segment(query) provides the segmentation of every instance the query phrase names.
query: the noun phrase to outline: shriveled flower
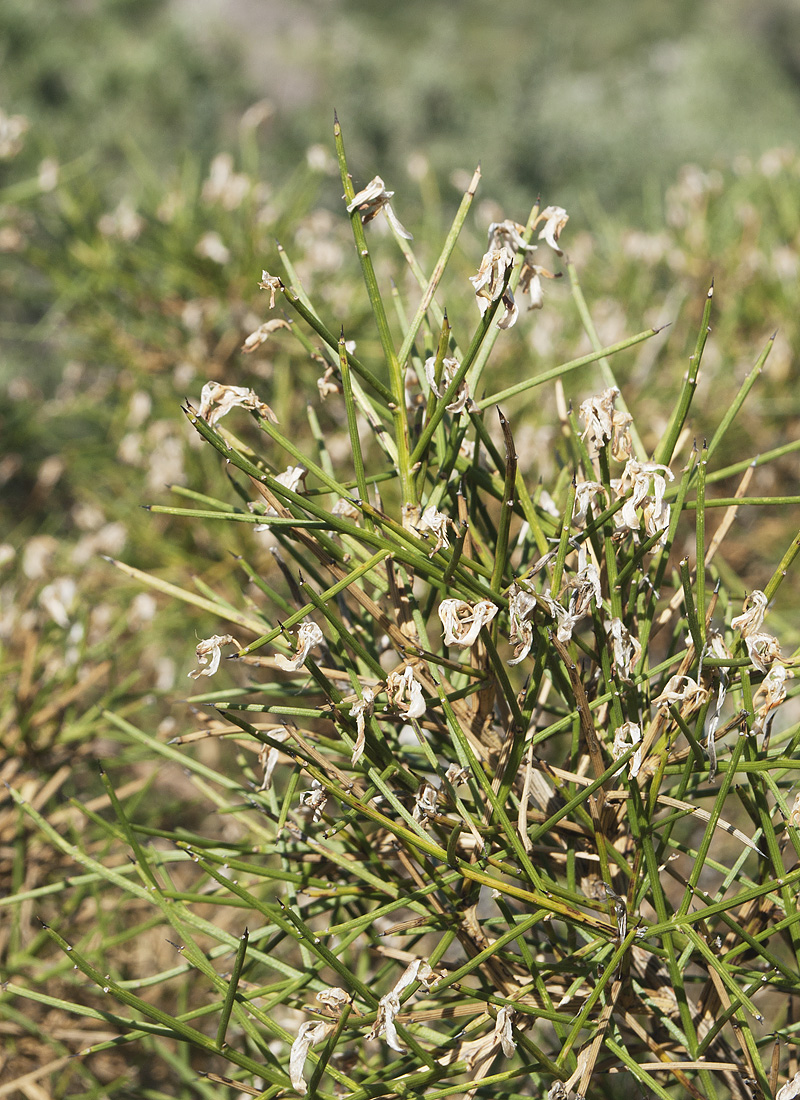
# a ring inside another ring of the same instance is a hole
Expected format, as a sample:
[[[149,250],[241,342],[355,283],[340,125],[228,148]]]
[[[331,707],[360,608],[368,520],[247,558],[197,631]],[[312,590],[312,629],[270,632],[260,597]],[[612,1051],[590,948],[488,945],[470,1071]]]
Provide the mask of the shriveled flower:
[[[506,218],[504,221],[491,223],[488,232],[488,243],[489,251],[507,246],[514,252],[523,251],[524,253],[537,251],[537,246],[525,242],[523,235],[525,231],[525,226]]]
[[[431,531],[436,537],[436,542],[428,557],[431,557],[442,548],[449,548],[448,527],[451,521],[448,516],[436,509],[435,505],[431,505],[423,511],[416,528],[420,532]]]
[[[564,254],[558,243],[561,233],[568,222],[569,217],[564,208],[553,206],[548,206],[539,215],[536,221],[537,226],[543,220],[545,224],[539,233],[539,240],[544,239],[549,246],[559,255]]]
[[[520,293],[529,295],[528,311],[542,309],[544,304],[542,278],[551,279],[561,277],[538,264],[534,264],[526,259],[521,268],[518,286]]]
[[[318,780],[314,779],[309,790],[305,791],[300,794],[300,804],[305,810],[310,812],[311,820],[315,823],[319,821],[325,808],[327,801],[327,793]]]
[[[266,270],[262,270],[262,275],[261,280],[258,285],[260,289],[267,290],[270,294],[270,308],[274,308],[275,304],[275,296],[277,292],[284,290],[284,285],[279,277],[270,275]]]
[[[289,321],[283,319],[275,318],[264,323],[248,336],[242,345],[241,350],[246,353],[251,353],[266,342],[270,335],[275,331],[282,328],[289,329],[291,326]]]
[[[445,773],[445,778],[455,787],[462,783],[466,782],[469,777],[469,772],[467,768],[451,762]]]
[[[375,692],[369,687],[364,687],[362,694],[362,698],[353,705],[350,711],[350,716],[356,718],[357,732],[357,738],[350,762],[355,765],[363,754],[365,746],[365,729],[366,717],[373,712]]]
[[[387,678],[387,694],[391,705],[397,707],[409,718],[421,718],[425,713],[426,708],[421,685],[416,679],[411,665],[407,665],[392,671]]]
[[[342,387],[337,375],[337,368],[329,364],[326,368],[322,376],[317,379],[317,386],[322,400],[324,401],[328,396],[335,395],[342,393]]]
[[[345,990],[339,987],[328,987],[318,992],[315,996],[316,1000],[329,1009],[338,1015],[341,1011],[342,1007],[351,999]]]
[[[572,589],[569,606],[569,613],[577,618],[583,618],[589,615],[592,597],[598,606],[602,599],[601,587],[599,573],[593,562],[587,560],[586,549],[585,545],[581,545],[578,557],[578,572],[567,582],[567,587]]]
[[[196,655],[199,665],[208,667],[196,669],[189,672],[188,676],[194,680],[202,676],[212,676],[217,672],[221,658],[221,647],[228,645],[233,645],[241,649],[240,643],[232,636],[227,634],[218,636],[213,636],[200,642],[196,648]]]
[[[271,787],[273,773],[279,757],[278,748],[262,743],[258,755],[258,761],[263,773],[261,784],[258,789],[262,791],[268,791]],[[285,728],[279,727],[268,731],[273,740],[283,741],[288,735]]]
[[[376,175],[367,186],[357,193],[346,208],[348,213],[358,210],[361,217],[362,224],[366,224],[378,215],[380,211],[384,212],[390,224],[398,235],[406,239],[412,239],[412,235],[402,226],[393,211],[390,200],[394,195],[394,191],[387,191],[384,182],[380,177]]]
[[[800,1095],[800,1070],[795,1073],[793,1078],[782,1085],[776,1094],[775,1100],[796,1100]]]
[[[620,395],[619,389],[614,385],[597,395],[592,396],[581,403],[579,410],[579,416],[585,421],[586,426],[581,438],[588,439],[589,445],[596,452],[612,437],[613,429],[613,417],[615,401]]]
[[[510,630],[509,641],[515,646],[514,657],[507,662],[511,666],[517,665],[528,656],[533,643],[533,625],[530,621],[537,606],[536,597],[514,583],[509,592],[509,608]]]
[[[589,507],[600,493],[607,495],[607,489],[599,482],[592,480],[588,480],[577,484],[572,520],[574,526],[583,526],[586,520]]]
[[[561,604],[553,598],[548,587],[540,597],[540,601],[549,613],[557,622],[557,639],[564,644],[571,640],[574,628],[583,616],[576,616]]]
[[[424,781],[420,786],[415,797],[415,802],[412,814],[413,819],[417,821],[422,821],[436,814],[437,810],[439,794],[438,790],[429,783]]]
[[[763,696],[763,701],[757,710],[755,727],[762,731],[767,716],[775,709],[783,703],[786,697],[786,681],[794,676],[794,672],[779,660],[774,659],[759,689],[759,697]]]
[[[611,455],[617,462],[626,462],[632,456],[632,442],[630,429],[633,419],[631,415],[625,411],[615,409],[612,416]]]
[[[516,1046],[512,1031],[512,1023],[514,1016],[514,1011],[510,1005],[502,1005],[498,1011],[493,1034],[493,1038],[500,1046],[505,1056],[509,1058],[515,1054]]]
[[[505,311],[503,317],[498,323],[499,327],[505,329],[512,327],[518,317],[518,309],[514,301],[513,295],[506,285],[506,276],[514,261],[514,253],[507,243],[498,248],[492,248],[484,254],[477,274],[469,278],[474,287],[478,306],[482,317],[490,304],[502,296]]]
[[[619,499],[627,494],[629,485],[632,491],[619,512],[615,513],[614,522],[618,530],[638,533],[642,522],[649,537],[661,533],[665,539],[669,527],[671,511],[669,505],[665,503],[666,479],[674,480],[674,476],[667,466],[652,462],[641,462],[629,458],[620,479],[612,479],[611,483]],[[638,517],[636,511],[638,507],[642,507],[642,520]]]
[[[642,741],[642,734],[641,727],[636,723],[626,721],[616,730],[612,748],[612,755],[615,760],[619,759],[631,746],[638,744]],[[641,767],[641,749],[638,749],[629,762],[629,774],[631,778],[636,778]]]
[[[408,966],[390,992],[380,999],[376,1019],[368,1037],[372,1039],[384,1036],[388,1045],[397,1052],[404,1053],[406,1049],[400,1044],[394,1021],[400,1009],[400,994],[415,981],[419,981],[427,988],[437,975],[424,960],[415,959]]]
[[[355,523],[360,519],[361,514],[358,508],[349,500],[345,498],[340,498],[333,506],[330,514],[347,519]]]
[[[641,657],[641,645],[637,639],[631,635],[620,618],[613,618],[605,623],[605,628],[612,640],[614,662],[617,673],[624,682],[631,682],[632,676],[632,669],[638,662]]]
[[[297,636],[298,647],[294,658],[290,659],[282,654],[276,654],[275,659],[277,666],[286,672],[296,672],[302,667],[312,649],[322,644],[324,640],[324,636],[319,626],[312,622],[305,622],[300,625]]]
[[[201,394],[201,402],[198,415],[212,426],[235,407],[240,407],[256,411],[258,415],[277,424],[277,419],[270,407],[259,399],[252,389],[227,385],[211,381],[204,385]]]
[[[682,711],[684,716],[698,710],[708,700],[709,690],[687,675],[676,674],[668,680],[660,695],[653,700],[654,705],[666,709],[673,704],[688,704],[688,709]]]
[[[760,590],[755,590],[746,598],[743,608],[743,613],[731,620],[731,628],[739,630],[744,638],[751,634],[760,632],[768,605],[768,600],[764,592]]]
[[[750,658],[756,668],[763,672],[768,672],[772,662],[781,658],[780,648],[776,639],[771,635],[761,630],[768,605],[768,599],[763,591],[754,590],[745,601],[743,613],[731,621],[732,628],[739,630],[744,640]]]
[[[497,606],[489,601],[481,601],[473,605],[459,599],[447,599],[441,602],[439,609],[439,616],[444,629],[444,644],[448,646],[453,645],[463,648],[470,648],[477,640],[482,627],[492,621],[498,610]]]
[[[765,673],[769,672],[773,662],[781,660],[781,652],[779,644],[775,637],[765,632],[749,634],[745,639],[745,644],[751,661],[758,670]]]
[[[459,369],[460,365],[455,358],[445,358],[442,363],[442,370],[438,387],[435,378],[435,357],[429,357],[425,364],[425,375],[431,389],[437,398],[441,399],[449,388]],[[466,380],[463,378],[456,391],[450,404],[446,406],[447,410],[453,413],[460,413],[465,410],[472,411],[474,407]]]
[[[292,1087],[303,1096],[307,1093],[307,1086],[303,1074],[305,1062],[310,1049],[325,1040],[333,1031],[335,1025],[320,1019],[319,1021],[307,1022],[301,1024],[290,1051],[289,1066],[289,1071]]]

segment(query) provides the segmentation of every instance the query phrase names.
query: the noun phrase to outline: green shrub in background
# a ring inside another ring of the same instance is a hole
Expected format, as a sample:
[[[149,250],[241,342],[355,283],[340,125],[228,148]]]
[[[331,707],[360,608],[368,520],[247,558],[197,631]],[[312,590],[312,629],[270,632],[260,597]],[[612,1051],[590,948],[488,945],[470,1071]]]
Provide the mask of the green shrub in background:
[[[218,675],[223,651],[239,681],[194,696],[196,730],[168,738],[108,709],[99,720],[116,747],[103,779],[108,817],[76,806],[96,847],[64,832],[18,792],[12,793],[25,830],[34,829],[83,873],[10,898],[19,968],[42,975],[19,931],[23,907],[35,899],[50,928],[37,941],[57,996],[16,980],[7,989],[18,1016],[31,1001],[122,1030],[121,1038],[96,1040],[82,1072],[90,1095],[93,1060],[135,1041],[170,1069],[173,1095],[217,1095],[223,1083],[250,1095],[379,1096],[629,1094],[631,1079],[652,1096],[773,1096],[786,1075],[798,988],[795,757],[800,725],[772,721],[791,691],[792,660],[762,623],[799,547],[787,537],[755,591],[743,587],[723,555],[738,509],[777,503],[749,491],[754,454],[739,451],[736,470],[719,466],[770,345],[730,400],[710,408],[707,445],[686,431],[709,354],[710,293],[687,371],[621,383],[613,366],[661,339],[653,327],[602,347],[573,262],[565,262],[589,348],[536,369],[515,311],[538,299],[541,266],[553,271],[568,234],[561,208],[534,209],[525,227],[501,218],[471,256],[469,286],[454,248],[473,201],[474,179],[440,254],[420,263],[401,226],[387,219],[410,279],[397,276],[385,242],[373,240],[390,198],[378,179],[355,195],[338,129],[337,146],[352,232],[374,328],[368,333],[351,282],[328,297],[318,249],[327,231],[309,237],[310,272],[301,279],[287,248],[262,277],[261,313],[243,345],[250,352],[295,338],[316,370],[305,390],[300,372],[283,392],[277,371],[249,384],[211,377],[185,413],[226,479],[176,487],[178,503],[150,509],[194,528],[202,557],[236,547],[240,594],[200,577],[193,588],[123,566],[125,573],[205,614],[193,678]],[[154,775],[121,789],[129,766],[155,756],[186,787],[185,807],[154,827],[142,798]],[[556,431],[527,440],[516,410],[550,389],[535,430],[555,411]],[[135,1052],[114,1087],[157,1087]],[[89,935],[70,914],[96,895],[101,904]],[[118,948],[139,941],[152,958]],[[50,914],[52,890],[68,914]],[[718,492],[735,475],[737,494]]]

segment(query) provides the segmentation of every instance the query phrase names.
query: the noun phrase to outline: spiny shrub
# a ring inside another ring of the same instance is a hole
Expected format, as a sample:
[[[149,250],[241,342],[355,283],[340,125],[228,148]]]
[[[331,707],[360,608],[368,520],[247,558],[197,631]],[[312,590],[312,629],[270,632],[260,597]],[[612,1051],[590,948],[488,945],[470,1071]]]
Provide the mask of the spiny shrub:
[[[800,725],[773,721],[790,688],[793,661],[764,628],[764,617],[800,544],[795,538],[762,589],[745,593],[723,556],[724,540],[741,506],[776,502],[747,495],[755,458],[719,469],[714,460],[763,364],[769,345],[707,442],[692,441],[689,420],[714,300],[708,292],[697,341],[656,451],[648,454],[607,358],[654,335],[650,328],[609,348],[600,348],[574,267],[567,262],[576,303],[594,351],[535,375],[521,361],[517,383],[492,393],[491,348],[517,320],[520,302],[541,308],[545,250],[559,262],[567,214],[559,207],[534,208],[526,223],[496,222],[472,283],[480,311],[456,328],[439,304],[450,258],[479,180],[476,172],[431,276],[426,278],[380,178],[355,194],[337,122],[336,141],[346,206],[380,345],[366,356],[307,298],[287,255],[260,280],[274,314],[244,344],[294,338],[322,364],[318,393],[309,394],[308,426],[278,424],[262,393],[210,380],[185,415],[229,473],[228,500],[180,487],[185,507],[152,506],[213,530],[243,524],[263,533],[239,562],[246,588],[238,608],[204,585],[185,591],[125,566],[126,572],[208,611],[213,630],[197,647],[196,681],[231,668],[240,682],[193,696],[199,728],[167,743],[109,713],[116,734],[187,770],[202,801],[224,815],[225,828],[179,821],[153,845],[105,777],[117,820],[104,826],[129,848],[136,874],[107,870],[108,887],[171,924],[180,955],[148,984],[201,981],[183,1011],[169,1012],[68,940],[69,926],[50,930],[77,969],[133,1014],[117,1024],[156,1046],[175,1040],[193,1047],[193,1069],[247,1094],[367,1097],[544,1096],[770,1097],[787,1072],[798,996],[800,802],[791,803]],[[556,473],[547,487],[537,482],[536,456],[515,451],[513,412],[516,395],[555,385],[560,427]],[[390,305],[373,265],[370,221],[383,216],[421,292],[411,308],[396,287]],[[575,414],[562,389],[574,369],[591,364],[595,383]],[[714,486],[735,476],[735,492],[715,497]],[[88,862],[51,828],[53,842]]]

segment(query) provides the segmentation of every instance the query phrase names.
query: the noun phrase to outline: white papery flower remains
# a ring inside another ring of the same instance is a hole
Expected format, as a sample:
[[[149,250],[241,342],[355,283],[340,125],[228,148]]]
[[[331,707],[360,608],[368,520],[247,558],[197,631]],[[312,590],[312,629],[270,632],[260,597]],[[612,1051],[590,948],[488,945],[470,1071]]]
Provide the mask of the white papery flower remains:
[[[357,193],[346,208],[348,213],[357,210],[361,217],[362,224],[366,224],[383,211],[388,221],[398,235],[406,239],[412,239],[412,235],[405,229],[397,218],[392,208],[390,200],[394,195],[394,191],[387,191],[382,177],[376,176],[362,190]]]
[[[429,553],[430,558],[441,549],[447,549],[450,545],[448,537],[448,528],[451,522],[447,515],[438,511],[434,505],[430,505],[423,512],[416,526],[418,532],[431,531],[436,537],[436,542],[433,548]]]
[[[275,331],[282,328],[289,329],[291,326],[289,320],[279,319],[275,318],[268,321],[261,325],[246,338],[240,350],[248,354],[253,352],[267,341],[270,335]]]
[[[444,644],[448,646],[453,645],[463,648],[470,648],[477,640],[482,627],[492,621],[498,611],[498,606],[488,601],[480,601],[474,605],[458,599],[447,599],[441,602],[438,613],[444,629]]]
[[[298,648],[294,657],[290,659],[282,654],[276,654],[275,661],[279,668],[288,672],[296,672],[302,667],[311,649],[322,644],[324,636],[318,625],[312,622],[305,622],[300,625],[297,636]]]
[[[638,639],[632,636],[620,618],[613,618],[604,624],[607,633],[611,636],[615,667],[618,675],[624,682],[632,682],[632,670],[641,658],[642,649]]]
[[[753,665],[762,672],[767,673],[775,660],[781,660],[781,652],[776,637],[761,630],[768,605],[768,599],[763,591],[754,590],[745,601],[743,613],[731,621],[732,628],[740,631]]]
[[[400,1009],[400,994],[416,980],[427,988],[436,978],[436,973],[424,960],[415,959],[407,967],[391,991],[380,999],[376,1019],[368,1037],[373,1039],[383,1036],[391,1049],[404,1054],[405,1048],[400,1044],[395,1025],[395,1019]]]
[[[357,737],[350,762],[355,765],[363,754],[365,745],[365,733],[366,717],[373,712],[375,694],[372,688],[364,687],[362,694],[362,698],[353,705],[350,711],[350,717],[356,717]]]
[[[212,426],[235,407],[240,407],[256,411],[258,415],[275,423],[279,421],[269,406],[260,400],[253,390],[243,387],[231,386],[211,381],[204,385],[201,394],[201,402],[198,415]]]
[[[425,365],[425,373],[429,386],[436,397],[440,399],[444,396],[457,373],[460,365],[457,359],[450,357],[443,359],[441,376],[437,387],[435,376],[435,370],[436,356],[427,358]],[[450,404],[446,406],[447,410],[453,413],[460,413],[465,410],[472,411],[475,407],[470,395],[466,379],[462,379],[456,391]]]
[[[500,247],[491,248],[484,254],[477,275],[469,277],[474,287],[478,306],[482,317],[490,305],[502,296],[504,314],[497,326],[502,329],[507,329],[513,326],[518,316],[518,310],[512,293],[506,284],[507,272],[513,267],[514,252],[508,244],[504,244]]]
[[[642,728],[636,723],[626,721],[616,730],[612,747],[612,755],[615,760],[619,759],[631,746],[642,743]],[[636,778],[641,767],[641,748],[635,752],[628,765],[629,774],[630,778]]]
[[[302,1095],[307,1094],[307,1086],[303,1074],[305,1062],[310,1049],[326,1039],[333,1032],[335,1024],[322,1020],[302,1023],[290,1050],[289,1067],[289,1073],[293,1089]]]
[[[232,635],[213,636],[203,640],[196,646],[196,656],[199,664],[206,667],[193,670],[188,673],[189,678],[196,679],[203,676],[212,676],[217,672],[221,658],[221,647],[228,645],[235,645],[237,649],[241,648],[240,644]]]
[[[421,685],[415,678],[412,666],[406,665],[401,668],[395,669],[389,675],[387,681],[387,694],[391,705],[396,707],[400,710],[409,718],[420,718],[425,714],[426,708]]]

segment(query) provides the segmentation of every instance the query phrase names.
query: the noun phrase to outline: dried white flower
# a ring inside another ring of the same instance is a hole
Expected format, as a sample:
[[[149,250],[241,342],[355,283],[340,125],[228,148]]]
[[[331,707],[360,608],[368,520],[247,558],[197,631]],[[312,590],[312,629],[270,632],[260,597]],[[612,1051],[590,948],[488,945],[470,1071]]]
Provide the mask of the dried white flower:
[[[778,659],[774,659],[758,691],[759,698],[763,697],[763,701],[757,710],[754,731],[762,731],[768,715],[785,701],[786,695],[786,681],[794,676],[793,671],[787,667]]]
[[[627,721],[616,730],[612,748],[612,756],[616,761],[633,745],[639,744],[642,740],[642,733],[639,724]],[[638,749],[629,762],[629,774],[631,778],[637,778],[641,765],[641,749]]]
[[[643,520],[647,536],[652,536],[661,532],[663,536],[658,545],[666,538],[671,513],[670,506],[663,501],[666,490],[666,479],[674,480],[674,476],[667,466],[651,462],[640,462],[629,458],[620,479],[612,479],[611,484],[619,499],[627,495],[629,485],[632,493],[626,500],[621,510],[615,513],[614,520],[617,529],[638,534]],[[642,507],[642,521],[635,510]]]
[[[536,221],[537,226],[543,220],[545,224],[539,235],[539,240],[544,239],[549,246],[559,255],[564,254],[558,243],[561,233],[570,217],[563,208],[555,206],[549,206],[541,212]]]
[[[781,657],[779,644],[773,636],[761,630],[768,603],[765,593],[755,589],[745,601],[743,613],[731,621],[732,628],[739,630],[744,640],[750,658],[756,668],[766,673],[773,662]]]
[[[400,223],[393,211],[390,200],[394,195],[394,191],[387,191],[381,177],[376,176],[367,186],[357,193],[346,208],[348,213],[358,210],[361,216],[362,224],[366,224],[383,211],[392,227],[398,235],[406,239],[412,239],[412,235]]]
[[[666,708],[675,703],[682,704],[688,704],[688,710],[681,711],[685,715],[697,710],[707,701],[709,694],[708,689],[699,684],[689,676],[677,674],[670,678],[659,696],[653,700],[655,706]]]
[[[226,645],[233,645],[241,649],[240,643],[232,636],[228,634],[219,636],[213,636],[200,642],[196,648],[196,657],[200,665],[208,665],[207,668],[196,669],[188,673],[189,678],[196,679],[202,676],[212,676],[217,672],[221,658],[221,648]]]
[[[473,605],[459,599],[447,599],[441,602],[439,609],[439,616],[444,629],[444,644],[448,646],[453,645],[463,648],[470,648],[478,638],[481,628],[494,618],[498,610],[497,606],[488,601],[481,601]]]
[[[774,1100],[796,1100],[800,1095],[800,1071],[798,1071],[791,1080],[787,1081],[778,1091]]]
[[[337,1014],[341,1012],[342,1007],[351,999],[344,989],[337,987],[329,987],[319,991],[316,995],[316,1000]]]
[[[276,654],[275,659],[277,666],[286,672],[296,672],[302,667],[311,649],[322,644],[324,637],[321,629],[314,622],[304,622],[299,627],[297,637],[298,648],[293,659],[288,658],[282,654]]]
[[[439,791],[426,781],[421,784],[415,797],[415,804],[412,813],[413,820],[421,821],[436,814],[438,805]]]
[[[614,386],[605,390],[600,394],[592,396],[581,403],[579,410],[579,416],[585,421],[586,426],[581,438],[588,439],[590,449],[599,450],[612,437],[614,405],[616,400],[620,395],[619,389]]]
[[[774,662],[781,659],[781,652],[779,644],[775,637],[765,632],[761,633],[749,634],[745,639],[745,644],[750,658],[754,666],[762,672],[767,673]]]
[[[292,1086],[301,1095],[307,1094],[307,1087],[303,1074],[305,1062],[310,1049],[326,1039],[334,1029],[334,1024],[321,1020],[301,1024],[290,1051],[289,1070]]]
[[[261,325],[244,340],[241,350],[246,353],[251,353],[266,342],[272,332],[282,328],[290,329],[290,322],[283,319],[275,318],[266,322]]]
[[[758,633],[761,629],[769,601],[762,590],[754,590],[745,601],[742,614],[731,620],[731,628],[739,630],[744,638],[753,633]]]
[[[353,705],[350,711],[350,716],[356,718],[357,730],[357,737],[351,759],[351,763],[355,765],[363,754],[365,746],[365,727],[366,717],[373,712],[375,692],[369,687],[365,687],[362,694],[362,698]]]
[[[438,387],[435,380],[435,357],[429,357],[425,364],[425,375],[431,389],[437,398],[441,399],[449,388],[459,369],[460,365],[455,358],[445,358],[442,363],[442,371]],[[446,406],[447,410],[453,413],[460,413],[465,410],[472,411],[475,407],[470,395],[466,379],[462,379],[456,391],[450,404]]]
[[[399,1042],[394,1021],[400,1009],[399,995],[416,980],[427,987],[436,976],[431,967],[421,959],[414,959],[400,977],[391,991],[380,999],[376,1019],[368,1037],[373,1039],[384,1035],[387,1043],[392,1049],[403,1054],[405,1049]]]
[[[467,781],[470,773],[467,768],[451,762],[445,773],[445,777],[454,787]]]
[[[270,275],[266,270],[262,270],[262,275],[261,280],[258,285],[260,289],[267,290],[270,294],[270,308],[274,308],[275,304],[275,296],[277,292],[284,290],[284,285],[279,277]]]
[[[514,657],[507,662],[511,666],[517,665],[528,656],[533,643],[533,627],[530,621],[537,606],[536,597],[514,583],[509,592],[509,607],[510,629],[509,641],[515,646]]]
[[[226,385],[211,381],[204,385],[201,394],[201,403],[198,415],[212,426],[235,407],[240,407],[256,411],[258,415],[277,424],[277,419],[269,406],[261,401],[252,389]]]
[[[431,531],[436,537],[436,542],[428,557],[433,557],[435,553],[444,548],[449,548],[448,527],[451,521],[448,516],[436,509],[435,505],[430,505],[423,512],[417,525],[418,532]]]
[[[499,327],[505,329],[512,327],[518,317],[518,309],[514,301],[513,295],[506,285],[506,274],[513,265],[515,253],[507,243],[498,248],[492,248],[484,254],[477,274],[469,278],[475,290],[477,303],[483,317],[490,303],[496,301],[501,295],[505,309],[504,316],[498,323]]]
[[[510,1005],[502,1005],[498,1011],[493,1034],[493,1040],[500,1045],[504,1055],[509,1058],[515,1054],[516,1046],[512,1031],[512,1023],[514,1016],[514,1011]]]
[[[406,665],[392,671],[387,678],[387,694],[391,704],[404,712],[408,718],[420,718],[425,714],[426,708],[421,685],[416,679],[411,665]],[[407,693],[408,701],[403,701]]]
[[[578,558],[578,572],[567,582],[567,587],[573,589],[569,605],[569,613],[578,620],[588,616],[590,612],[592,597],[599,606],[602,600],[600,578],[597,568],[592,561],[587,561],[586,548],[584,544],[580,546]]]
[[[327,801],[327,793],[318,780],[314,779],[309,790],[305,791],[300,794],[300,803],[303,808],[310,812],[312,822],[319,821],[325,808]]]
[[[601,493],[606,494],[606,487],[598,482],[589,481],[580,483],[576,489],[576,502],[572,511],[572,524],[577,527],[582,527],[587,518],[589,507],[595,497]]]
[[[641,646],[638,639],[634,638],[619,618],[613,618],[605,623],[606,632],[611,635],[613,648],[614,662],[617,673],[624,682],[631,682],[632,676],[632,669],[638,662],[641,656]]]

